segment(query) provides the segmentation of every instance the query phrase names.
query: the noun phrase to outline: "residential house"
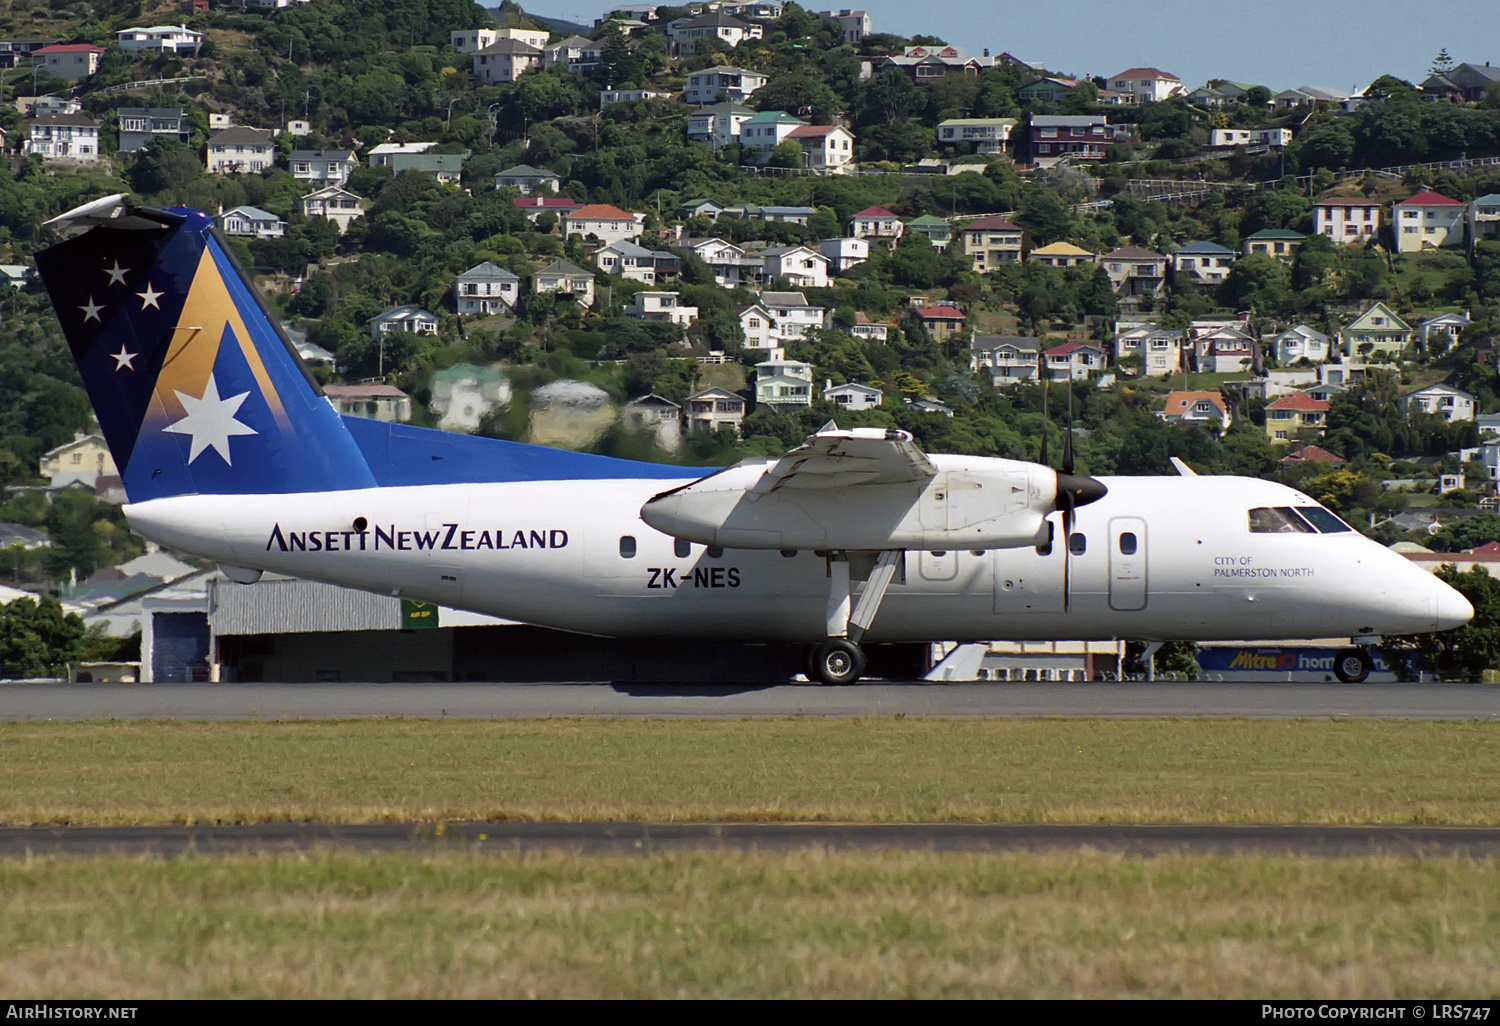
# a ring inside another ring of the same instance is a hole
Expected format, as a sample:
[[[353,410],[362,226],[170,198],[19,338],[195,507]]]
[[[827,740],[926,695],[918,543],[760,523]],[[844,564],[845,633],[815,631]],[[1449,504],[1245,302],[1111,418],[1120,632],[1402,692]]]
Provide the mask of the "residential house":
[[[1223,282],[1236,258],[1234,251],[1219,244],[1207,241],[1197,241],[1176,250],[1171,256],[1171,265],[1175,276],[1207,286],[1217,286]]]
[[[1298,232],[1285,229],[1263,229],[1246,237],[1242,242],[1242,253],[1247,256],[1255,254],[1273,256],[1284,261],[1293,260],[1306,237]]]
[[[346,184],[350,175],[359,165],[359,158],[353,149],[326,150],[294,150],[290,156],[290,166],[294,179],[323,187],[331,185],[340,186]]]
[[[739,142],[743,124],[758,113],[752,109],[730,101],[703,108],[687,115],[687,141],[705,143],[717,152],[732,143]]]
[[[702,217],[710,221],[716,221],[720,214],[724,213],[725,207],[712,199],[697,198],[680,204],[678,208],[679,214],[685,221],[694,217]]]
[[[721,65],[687,74],[682,99],[688,104],[703,106],[725,102],[742,105],[758,90],[768,82],[769,77],[761,72]]]
[[[633,214],[607,204],[589,204],[560,217],[561,232],[565,238],[576,233],[586,239],[593,238],[605,244],[639,238],[643,231],[640,220]]]
[[[1125,297],[1159,294],[1165,285],[1165,271],[1167,258],[1160,254],[1132,245],[1127,245],[1105,254],[1101,261],[1118,295]]]
[[[848,329],[848,333],[853,336],[864,340],[883,344],[888,341],[890,326],[884,322],[877,322],[872,320],[862,312],[856,312],[855,319],[855,324]]]
[[[1099,257],[1093,252],[1064,241],[1060,241],[1031,251],[1027,257],[1028,261],[1034,261],[1056,267],[1072,267],[1096,263]]]
[[[903,232],[905,227],[897,214],[878,206],[871,206],[855,214],[850,222],[850,235],[856,239],[880,241],[892,250]]]
[[[531,289],[533,293],[557,292],[572,295],[581,306],[590,307],[594,300],[594,274],[560,258],[531,274]]]
[[[369,323],[372,337],[377,338],[391,332],[405,332],[418,335],[436,336],[439,332],[439,320],[437,316],[415,305],[404,304],[385,311],[371,319]]]
[[[1022,259],[1023,229],[997,215],[989,215],[964,225],[961,234],[965,255],[970,257],[975,271],[981,273],[994,270],[1004,264],[1017,262]]]
[[[539,48],[514,39],[501,39],[492,45],[471,54],[471,69],[474,77],[490,84],[514,82],[525,72],[543,66],[543,51]]]
[[[1039,375],[1039,340],[1032,337],[986,335],[975,335],[969,347],[970,369],[975,372],[988,370],[996,387],[1037,379]]]
[[[1415,338],[1421,351],[1425,353],[1441,353],[1459,341],[1464,330],[1470,326],[1472,322],[1466,313],[1443,313],[1419,322],[1415,330]]]
[[[930,413],[952,418],[955,412],[952,407],[930,398],[923,398],[915,400],[907,399],[906,403],[914,409],[924,413]]]
[[[992,66],[992,60],[967,57],[962,49],[951,46],[935,46],[918,45],[905,47],[900,55],[890,55],[881,59],[876,69],[877,74],[886,67],[895,67],[919,84],[940,81],[950,75],[978,75],[983,68]]]
[[[97,70],[100,58],[106,49],[90,44],[55,44],[32,50],[31,61],[34,67],[39,65],[50,74],[70,82],[77,82],[91,75]]]
[[[1212,427],[1221,432],[1230,426],[1231,416],[1226,401],[1220,393],[1211,391],[1195,391],[1173,390],[1168,393],[1164,410],[1157,415],[1168,423],[1185,423]]]
[[[1326,360],[1330,351],[1329,340],[1327,336],[1305,325],[1297,325],[1271,337],[1268,342],[1278,364],[1285,367],[1303,360],[1316,364]]]
[[[477,28],[460,31],[451,31],[450,36],[450,44],[455,51],[461,54],[472,54],[490,47],[504,39],[511,39],[538,49],[545,48],[551,33],[543,30],[512,28]]]
[[[633,89],[609,89],[601,90],[599,100],[601,110],[607,106],[622,103],[630,103],[657,100],[670,100],[673,95],[672,91],[647,88],[635,88]]]
[[[284,237],[287,223],[273,214],[252,206],[240,206],[224,213],[218,219],[221,230],[227,235],[263,239]]]
[[[796,142],[803,148],[803,166],[816,171],[836,172],[851,165],[853,158],[852,144],[855,138],[848,129],[838,125],[805,125],[791,129],[786,138]]]
[[[711,270],[716,284],[727,286],[757,283],[763,272],[764,264],[762,259],[752,255],[730,242],[715,238],[689,238],[681,241],[679,248],[702,260]]]
[[[1287,465],[1302,463],[1317,463],[1336,468],[1344,465],[1348,461],[1315,445],[1306,445],[1295,450],[1279,460],[1280,464]]]
[[[1396,249],[1400,253],[1418,252],[1425,249],[1462,246],[1465,240],[1467,205],[1461,202],[1432,191],[1424,191],[1394,205],[1393,216],[1393,230]]]
[[[469,269],[456,277],[454,289],[457,312],[461,315],[488,315],[506,313],[514,309],[519,298],[520,278],[514,272],[486,261]]]
[[[81,114],[45,114],[27,123],[27,138],[22,150],[25,155],[38,154],[47,159],[89,164],[99,162],[102,158],[99,140],[100,122]]]
[[[1122,360],[1140,359],[1142,374],[1149,376],[1165,376],[1182,371],[1183,349],[1183,337],[1181,332],[1162,329],[1152,323],[1126,326],[1122,324],[1113,341],[1114,349],[1113,357],[1116,365],[1120,365]]]
[[[864,238],[841,237],[824,240],[818,245],[822,254],[827,259],[829,272],[838,275],[869,258],[869,244]]]
[[[7,69],[21,67],[23,59],[30,62],[32,53],[47,46],[60,42],[55,38],[12,38],[0,39],[0,68]],[[18,103],[17,106],[23,115],[33,113],[28,111]]]
[[[792,223],[802,225],[807,225],[810,218],[818,213],[817,208],[798,206],[762,206],[757,209],[750,218],[775,223]],[[735,208],[727,208],[725,214],[732,214]]]
[[[564,65],[570,72],[583,73],[589,72],[598,67],[602,57],[603,43],[595,41],[583,36],[575,35],[546,46],[543,52],[544,66],[548,68],[558,65]]]
[[[1457,421],[1473,421],[1476,413],[1476,401],[1474,395],[1440,382],[1403,395],[1399,401],[1403,412],[1410,416],[1414,411],[1439,416],[1449,423]]]
[[[1356,242],[1367,242],[1375,237],[1381,223],[1381,204],[1361,197],[1330,197],[1313,203],[1313,233],[1328,236],[1338,245]]]
[[[1245,372],[1253,366],[1256,353],[1256,340],[1238,328],[1228,326],[1205,334],[1194,340],[1196,365],[1199,372],[1220,374]]]
[[[687,398],[686,409],[689,429],[701,428],[715,430],[721,427],[733,427],[737,433],[744,418],[746,401],[740,396],[721,388],[707,388],[694,393]]]
[[[236,126],[218,132],[208,139],[206,163],[208,173],[256,173],[274,166],[275,149],[272,132]]]
[[[1326,425],[1326,416],[1331,405],[1328,401],[1316,399],[1299,392],[1273,400],[1265,408],[1265,421],[1268,438],[1274,443],[1289,443],[1311,434],[1321,435]]]
[[[871,34],[871,18],[865,10],[841,9],[815,12],[821,21],[837,23],[841,42],[846,45],[858,45],[867,36]]]
[[[146,28],[134,27],[117,31],[117,41],[121,52],[126,54],[144,51],[159,52],[195,56],[202,45],[204,34],[184,27],[163,25]]]
[[[760,302],[774,319],[781,340],[801,339],[809,328],[825,328],[827,316],[826,308],[809,304],[804,294],[800,292],[763,291],[760,295]]]
[[[764,279],[769,282],[785,281],[799,288],[825,288],[829,286],[828,270],[829,260],[822,254],[800,245],[771,247],[764,250],[760,254],[764,262]]]
[[[1215,128],[1210,130],[1209,149],[1265,148],[1283,148],[1291,143],[1293,135],[1291,128],[1232,129],[1228,128]]]
[[[544,213],[551,212],[560,218],[581,208],[583,204],[566,197],[516,197],[512,199],[513,205],[522,210],[533,223]]]
[[[913,310],[913,314],[918,318],[935,341],[943,343],[951,336],[963,331],[966,319],[965,315],[955,306],[944,304],[918,307]]]
[[[1461,64],[1441,75],[1435,74],[1419,86],[1423,92],[1431,95],[1452,97],[1465,102],[1477,102],[1486,98],[1492,86],[1500,81],[1500,68],[1486,62],[1482,65],[1467,63]]]
[[[1184,93],[1181,80],[1175,76],[1155,68],[1130,68],[1109,78],[1107,88],[1130,97],[1127,102],[1137,104],[1159,102]]]
[[[748,39],[763,39],[763,27],[755,22],[747,22],[717,11],[695,17],[674,21],[669,27],[668,32],[677,53],[683,55],[696,53],[701,42],[706,39],[717,39],[731,49]]]
[[[974,153],[985,154],[1000,154],[1004,152],[1012,130],[1018,122],[1012,118],[962,118],[940,121],[937,126],[937,141],[944,145],[972,144]]]
[[[410,397],[400,389],[385,383],[342,385],[329,384],[322,387],[323,392],[340,414],[374,420],[386,423],[404,423],[411,419],[412,406]]]
[[[82,104],[76,100],[54,95],[46,95],[29,99],[24,97],[16,100],[16,105],[23,115],[37,117],[48,114],[73,114],[82,112]]]
[[[1030,146],[1033,161],[1045,167],[1064,159],[1071,161],[1101,161],[1111,145],[1130,140],[1133,126],[1127,125],[1111,125],[1106,117],[1097,115],[1033,115],[1030,124]]]
[[[776,412],[793,412],[811,406],[813,371],[811,364],[787,360],[768,360],[756,365],[755,393],[757,406],[764,406]]]
[[[1050,378],[1080,381],[1086,381],[1104,371],[1106,360],[1106,354],[1102,347],[1089,343],[1069,342],[1048,349],[1043,353],[1045,367]]]
[[[334,222],[341,234],[346,232],[351,222],[355,219],[362,216],[361,197],[338,186],[331,186],[310,193],[302,198],[302,211],[305,218],[324,217]]]
[[[747,159],[757,163],[764,163],[779,144],[787,139],[795,129],[805,127],[805,123],[783,111],[774,110],[760,112],[742,122],[739,127],[739,139]]]
[[[1323,108],[1335,106],[1344,106],[1350,98],[1348,94],[1320,87],[1304,86],[1298,88],[1283,90],[1272,97],[1272,107],[1280,112],[1302,107]]]
[[[78,432],[73,440],[49,451],[40,458],[39,475],[47,478],[51,487],[58,488],[79,482],[93,488],[101,476],[118,476],[118,470],[108,446],[101,434],[85,434]]]
[[[778,323],[763,303],[736,306],[735,311],[739,320],[747,349],[779,352],[782,340]]]
[[[421,142],[393,143],[385,143],[375,146],[369,150],[367,156],[371,167],[391,166],[393,158],[399,154],[420,154],[425,153],[438,144],[435,140]]]
[[[1375,302],[1339,332],[1340,345],[1347,359],[1383,356],[1392,360],[1398,359],[1413,339],[1411,328],[1382,302]]]
[[[1059,77],[1044,77],[1021,88],[1018,92],[1019,99],[1024,103],[1059,103],[1084,83],[1078,79]]]
[[[932,247],[940,252],[945,250],[952,239],[952,225],[944,219],[931,215],[922,215],[905,223],[905,229],[927,238]]]
[[[624,315],[640,321],[670,323],[686,327],[698,318],[698,307],[682,305],[677,292],[657,291],[643,291],[635,294],[630,305],[623,308]]]
[[[1471,201],[1467,208],[1466,219],[1468,225],[1467,241],[1471,243],[1483,240],[1493,239],[1500,235],[1500,194],[1488,194]]]
[[[823,398],[843,409],[854,410],[865,410],[879,407],[883,400],[883,393],[880,389],[856,383],[847,383],[835,386],[830,383],[825,386]]]
[[[677,277],[680,270],[680,259],[673,253],[662,251],[653,251],[628,240],[620,240],[599,249],[593,255],[593,263],[602,271],[625,279],[651,284]]]
[[[187,144],[190,140],[192,127],[181,108],[145,108],[123,107],[116,110],[119,123],[119,152],[134,152],[142,149],[155,139],[162,138]]]
[[[456,185],[461,182],[464,159],[468,156],[467,152],[438,154],[430,153],[392,153],[389,164],[394,174],[399,175],[406,171],[416,171],[433,177],[441,184]]]
[[[680,447],[682,432],[682,409],[680,405],[653,393],[627,402],[621,410],[620,421],[626,427],[633,430],[647,432],[655,436],[655,441],[670,453]]]
[[[495,173],[495,188],[516,188],[524,195],[529,195],[536,190],[544,187],[555,193],[559,190],[561,182],[559,175],[544,169],[538,169],[526,164],[520,164]]]

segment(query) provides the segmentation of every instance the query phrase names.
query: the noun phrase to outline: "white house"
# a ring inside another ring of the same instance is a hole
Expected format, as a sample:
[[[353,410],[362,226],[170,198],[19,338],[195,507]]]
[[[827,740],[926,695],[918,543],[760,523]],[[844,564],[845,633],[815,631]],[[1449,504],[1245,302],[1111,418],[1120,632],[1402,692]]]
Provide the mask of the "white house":
[[[324,217],[334,222],[341,234],[345,232],[353,220],[362,216],[361,197],[338,186],[331,186],[310,193],[302,198],[303,215],[307,218]]]
[[[1049,373],[1054,378],[1084,381],[1102,372],[1105,367],[1106,355],[1102,347],[1087,343],[1070,342],[1047,349],[1044,354],[1045,363]]]
[[[1415,329],[1416,337],[1423,352],[1432,352],[1434,348],[1445,349],[1458,342],[1464,330],[1470,326],[1472,322],[1466,313],[1443,313],[1419,322]]]
[[[1475,397],[1465,391],[1442,384],[1434,384],[1407,394],[1401,397],[1400,404],[1403,410],[1408,416],[1414,411],[1442,416],[1447,422],[1475,420]]]
[[[862,312],[856,312],[855,324],[848,329],[849,334],[867,341],[877,342],[884,344],[888,342],[890,324],[874,321]]]
[[[1129,96],[1129,101],[1137,104],[1163,101],[1184,92],[1181,80],[1177,77],[1153,67],[1141,68],[1132,68],[1112,76],[1108,81],[1108,89]]]
[[[669,100],[673,94],[667,90],[644,88],[634,88],[632,89],[607,89],[600,92],[600,108],[616,104],[655,100]]]
[[[1183,338],[1181,332],[1161,329],[1152,323],[1128,325],[1121,324],[1114,340],[1114,360],[1117,364],[1123,359],[1138,356],[1142,359],[1142,373],[1149,376],[1163,376],[1179,372],[1182,368],[1182,352]]]
[[[688,141],[705,143],[716,151],[739,140],[742,125],[756,115],[755,110],[727,101],[688,114],[686,131]]]
[[[1330,238],[1338,245],[1368,241],[1377,234],[1381,221],[1381,204],[1362,197],[1330,197],[1313,204],[1313,232]]]
[[[827,257],[804,246],[769,247],[761,252],[764,265],[764,277],[767,282],[783,279],[800,288],[825,288],[829,286],[828,269],[829,261]]]
[[[372,167],[391,166],[393,157],[398,154],[420,154],[425,153],[437,144],[436,140],[422,142],[396,143],[385,143],[377,145],[369,150],[367,156]]]
[[[682,432],[682,409],[680,405],[659,395],[652,394],[629,401],[621,410],[620,420],[626,427],[652,433],[660,445],[670,452],[680,447]]]
[[[600,62],[603,44],[582,36],[574,35],[543,48],[544,66],[548,68],[558,65],[563,65],[571,72],[583,73],[594,69]]]
[[[760,301],[775,320],[782,339],[800,339],[808,329],[825,327],[826,308],[810,305],[802,292],[775,292],[767,291],[760,294]]]
[[[764,163],[774,149],[796,129],[805,126],[804,122],[782,111],[761,111],[739,125],[739,141],[750,159],[758,163]]]
[[[732,49],[747,39],[760,39],[764,36],[762,26],[752,22],[746,22],[717,11],[713,11],[693,18],[682,19],[672,22],[668,29],[668,34],[678,53],[684,55],[695,53],[703,40],[716,38]]]
[[[625,316],[641,321],[673,323],[685,327],[698,318],[698,307],[681,305],[679,295],[674,292],[643,291],[635,294],[630,305],[626,306],[623,311]]]
[[[1035,337],[975,335],[969,350],[971,371],[989,370],[994,386],[999,387],[1037,378],[1039,373],[1039,342]]]
[[[779,351],[781,342],[779,327],[775,319],[762,303],[736,306],[736,314],[739,319],[745,342],[745,347],[749,349]]]
[[[462,54],[470,54],[488,48],[503,39],[515,40],[538,49],[545,47],[550,34],[544,30],[509,28],[498,29],[492,28],[479,28],[450,32],[450,44],[455,51]]]
[[[1218,392],[1173,390],[1168,395],[1164,409],[1157,416],[1171,423],[1191,423],[1211,425],[1222,431],[1229,427],[1231,419],[1230,411],[1222,395]]]
[[[1180,248],[1171,255],[1171,263],[1175,276],[1183,276],[1188,280],[1193,280],[1206,285],[1215,286],[1223,282],[1236,259],[1236,255],[1233,250],[1210,241],[1198,241]]]
[[[592,236],[603,243],[637,239],[642,233],[640,221],[635,215],[608,204],[589,204],[560,217],[561,230],[564,237],[577,234],[587,239]]]
[[[533,293],[559,292],[570,294],[584,307],[592,306],[594,298],[594,274],[567,261],[559,259],[533,273],[531,279]]]
[[[743,104],[769,80],[767,75],[759,72],[723,65],[687,74],[683,92],[684,102],[700,106],[725,102]]]
[[[226,235],[263,239],[284,237],[286,223],[273,214],[252,206],[240,206],[226,212],[219,217],[221,229]]]
[[[1394,205],[1393,214],[1393,231],[1397,251],[1402,253],[1415,252],[1432,248],[1462,246],[1465,240],[1467,205],[1461,202],[1432,191],[1424,191]]]
[[[712,273],[716,284],[733,286],[743,283],[750,284],[759,281],[764,269],[764,262],[759,256],[750,254],[732,243],[715,237],[683,239],[678,247],[707,263]]]
[[[275,153],[272,134],[268,131],[236,126],[220,131],[208,140],[206,162],[208,173],[256,173],[273,166]]]
[[[524,195],[529,195],[538,188],[545,187],[556,193],[560,187],[561,181],[557,174],[548,170],[536,168],[522,163],[495,173],[495,188],[513,187],[517,189]]]
[[[858,410],[872,409],[880,406],[884,396],[880,389],[855,383],[848,383],[834,386],[830,383],[825,386],[822,398],[845,409]]]
[[[828,261],[828,270],[834,274],[840,274],[869,258],[869,242],[862,238],[841,237],[823,240],[819,246],[822,254]]]
[[[756,403],[780,412],[790,411],[811,406],[813,367],[804,362],[785,360],[768,360],[756,365]]]
[[[471,54],[471,69],[474,77],[491,84],[514,82],[525,72],[542,65],[543,51],[539,48],[514,39],[501,39],[492,45]]]
[[[820,20],[834,23],[838,26],[841,42],[847,45],[856,45],[872,32],[871,16],[864,10],[850,9],[841,9],[816,12]]]
[[[1307,326],[1297,325],[1272,337],[1268,342],[1279,365],[1286,366],[1304,359],[1312,363],[1320,363],[1327,359],[1330,351],[1330,342],[1327,336]]]
[[[120,131],[119,152],[134,152],[143,148],[156,139],[161,138],[187,143],[190,138],[191,127],[181,108],[131,108],[123,107],[116,110]]]
[[[846,128],[836,125],[804,125],[791,130],[786,137],[802,146],[804,166],[817,171],[837,171],[852,164],[854,136]]]
[[[82,114],[45,114],[27,124],[27,137],[23,150],[25,155],[38,154],[49,160],[62,160],[80,163],[95,163],[101,160],[99,137],[100,123]]]
[[[877,240],[885,243],[888,248],[893,248],[896,242],[904,232],[905,226],[898,215],[882,207],[871,206],[853,215],[850,222],[850,235],[859,240]]]
[[[358,155],[351,149],[333,150],[294,150],[289,159],[292,176],[298,180],[322,186],[332,185],[339,186],[346,184],[350,175],[359,165]]]
[[[662,251],[653,251],[628,240],[621,240],[596,250],[593,256],[594,265],[603,271],[626,279],[648,283],[654,283],[676,277],[680,269],[680,259],[674,254]]]
[[[454,290],[458,314],[483,315],[505,313],[514,309],[519,296],[520,279],[515,273],[487,261],[467,270],[456,278]]]
[[[117,32],[117,42],[122,53],[145,51],[154,51],[196,55],[203,42],[203,33],[191,30],[184,26],[168,26],[164,25],[146,28],[132,27]]]
[[[958,118],[940,121],[937,126],[937,141],[944,145],[972,144],[974,153],[987,154],[1003,153],[1017,120],[1012,118]]]
[[[372,337],[376,338],[393,331],[402,331],[420,335],[438,335],[439,321],[436,315],[413,305],[408,304],[394,307],[376,316],[369,321]]]

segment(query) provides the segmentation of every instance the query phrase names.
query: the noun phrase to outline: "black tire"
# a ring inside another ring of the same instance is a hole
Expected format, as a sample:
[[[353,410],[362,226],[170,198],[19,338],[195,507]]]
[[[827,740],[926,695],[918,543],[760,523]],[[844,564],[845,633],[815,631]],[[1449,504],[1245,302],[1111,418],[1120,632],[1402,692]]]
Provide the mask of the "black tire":
[[[804,645],[799,657],[799,665],[801,672],[810,683],[818,683],[816,668],[816,657],[818,649],[818,643],[809,643]]]
[[[1335,676],[1344,683],[1363,683],[1373,668],[1373,660],[1363,648],[1351,648],[1340,652],[1335,658],[1334,665]]]
[[[814,678],[824,684],[835,686],[854,683],[862,676],[867,661],[859,646],[844,639],[828,639],[817,647],[813,662]]]

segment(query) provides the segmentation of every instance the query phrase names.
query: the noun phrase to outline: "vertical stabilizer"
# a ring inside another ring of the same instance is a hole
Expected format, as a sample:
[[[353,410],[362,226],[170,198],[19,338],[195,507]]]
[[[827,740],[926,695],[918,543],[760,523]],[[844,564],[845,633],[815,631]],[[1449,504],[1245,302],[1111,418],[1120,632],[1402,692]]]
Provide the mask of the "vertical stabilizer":
[[[128,207],[118,195],[88,204],[48,223],[64,240],[37,255],[37,263],[131,502],[182,494],[292,493],[371,487],[376,483],[359,449],[203,213],[183,208],[162,211]]]

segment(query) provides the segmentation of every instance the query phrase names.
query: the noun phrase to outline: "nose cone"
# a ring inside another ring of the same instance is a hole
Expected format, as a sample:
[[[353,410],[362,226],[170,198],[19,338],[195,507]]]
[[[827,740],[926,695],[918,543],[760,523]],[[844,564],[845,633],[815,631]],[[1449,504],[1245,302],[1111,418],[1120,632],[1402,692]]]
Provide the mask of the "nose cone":
[[[1461,626],[1469,622],[1474,617],[1474,609],[1467,599],[1455,589],[1441,581],[1433,580],[1438,590],[1435,603],[1436,609],[1435,630],[1446,630]]]
[[[1071,497],[1073,507],[1077,508],[1099,500],[1107,493],[1107,488],[1101,481],[1086,475],[1070,474],[1058,472],[1056,487],[1060,506],[1064,493]]]

